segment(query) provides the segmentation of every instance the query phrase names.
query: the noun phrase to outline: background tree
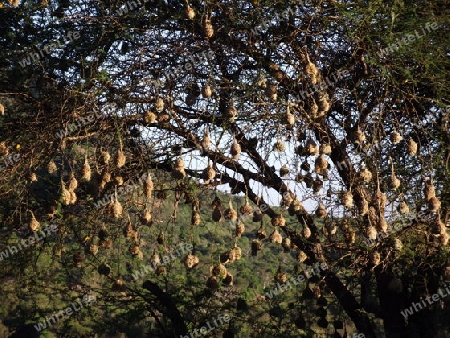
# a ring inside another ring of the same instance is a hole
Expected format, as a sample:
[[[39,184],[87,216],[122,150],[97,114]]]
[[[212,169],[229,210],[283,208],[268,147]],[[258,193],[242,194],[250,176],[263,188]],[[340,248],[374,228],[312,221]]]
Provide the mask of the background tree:
[[[7,162],[0,174],[3,250],[36,232],[40,224],[55,222],[60,232],[2,261],[2,274],[15,282],[12,293],[19,299],[5,314],[7,326],[14,328],[31,321],[39,321],[58,307],[47,300],[66,302],[90,291],[98,296],[98,304],[65,322],[62,332],[75,332],[84,319],[94,331],[121,330],[130,319],[153,318],[148,331],[163,336],[182,336],[223,312],[233,315],[226,334],[241,332],[252,335],[312,335],[303,314],[308,303],[318,311],[313,323],[332,332],[341,328],[340,316],[353,322],[357,331],[371,337],[381,331],[391,338],[409,334],[435,336],[446,329],[439,319],[448,312],[434,304],[405,319],[400,311],[439,289],[448,263],[446,217],[449,213],[448,41],[449,15],[445,1],[424,4],[416,1],[379,3],[269,1],[148,2],[44,2],[5,3],[0,13],[2,21],[1,102],[5,109],[0,119],[0,153]],[[242,261],[233,262],[239,246],[245,260],[274,247],[268,237],[276,229],[284,236],[284,246],[275,251],[275,281],[283,283],[286,272],[293,276],[306,265],[325,262],[330,268],[308,281],[304,291],[270,301],[270,307],[249,314],[254,327],[244,326],[245,297],[240,294],[247,285],[238,286],[240,275],[256,284]],[[180,270],[181,259],[160,266],[148,281],[133,281],[129,275],[145,263],[154,262],[183,242],[194,246],[188,267],[200,256],[203,262],[191,271]],[[226,268],[235,273],[236,288],[222,287],[212,294],[204,291],[231,282],[218,260],[226,250],[231,250]],[[245,196],[228,205],[228,199],[216,191],[226,185],[233,195]],[[251,213],[259,221],[259,207],[267,216],[254,225],[246,215]],[[226,216],[234,227],[209,223]],[[22,306],[27,314],[12,314]],[[179,205],[183,196],[190,210]],[[271,324],[260,326],[258,316]],[[74,290],[65,299],[64,292],[70,287]],[[23,305],[31,292],[31,304]],[[191,313],[192,303],[199,309]],[[60,41],[53,49],[48,44]]]

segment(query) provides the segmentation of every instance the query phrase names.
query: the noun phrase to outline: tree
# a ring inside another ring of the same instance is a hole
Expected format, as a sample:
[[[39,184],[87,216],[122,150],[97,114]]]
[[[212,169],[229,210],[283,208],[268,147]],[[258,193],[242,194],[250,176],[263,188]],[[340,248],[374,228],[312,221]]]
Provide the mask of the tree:
[[[21,255],[21,260],[7,259],[4,272],[21,282],[29,276],[40,286],[43,278],[39,258],[53,250],[62,255],[59,262],[76,264],[66,274],[80,285],[99,273],[106,277],[93,285],[107,308],[118,302],[150,306],[155,323],[166,336],[186,335],[192,326],[184,309],[190,296],[176,290],[176,283],[162,285],[150,280],[134,287],[117,280],[127,266],[119,254],[127,250],[133,257],[157,260],[157,254],[140,250],[147,229],[137,226],[158,218],[173,227],[191,225],[176,235],[195,244],[192,261],[201,241],[196,230],[207,207],[199,202],[198,192],[228,185],[232,194],[246,196],[238,221],[232,208],[214,198],[212,212],[221,220],[223,211],[238,229],[249,220],[242,216],[261,209],[272,225],[261,224],[261,230],[276,228],[290,241],[291,253],[310,265],[326,262],[331,268],[321,272],[314,289],[316,296],[329,293],[360,332],[372,338],[376,331],[375,318],[382,319],[386,336],[395,337],[414,331],[433,335],[445,329],[434,320],[445,312],[432,305],[406,316],[401,314],[421,297],[435,295],[442,284],[448,258],[445,218],[449,213],[448,47],[445,39],[450,17],[444,1],[426,5],[414,1],[382,3],[268,1],[182,2],[174,1],[73,3],[6,4],[2,11],[2,53],[1,102],[6,109],[1,119],[0,153],[6,161],[1,180],[5,248],[37,230],[39,222],[56,222],[61,227],[57,235]],[[150,235],[166,234],[165,250],[176,245],[175,231],[154,222]],[[156,199],[165,200],[165,195],[173,206],[173,215],[157,215]],[[188,221],[176,217],[182,195],[192,206]],[[219,264],[206,284],[214,290],[218,279],[228,276]],[[255,233],[250,246],[255,255],[267,240]],[[118,301],[105,291],[106,283],[113,283],[115,292],[125,292]],[[265,199],[276,191],[282,209],[273,208]],[[234,305],[238,296],[230,294],[227,303],[219,302],[211,311]],[[239,245],[239,237],[227,243],[229,249]],[[20,233],[25,219],[31,230]],[[88,265],[81,268],[85,249]],[[106,258],[118,266],[112,272]],[[161,267],[157,271],[162,277],[168,270]],[[293,313],[299,306],[295,305],[285,313]],[[101,259],[93,254],[100,247]],[[328,328],[325,318],[320,325]],[[112,240],[116,249],[109,249]]]

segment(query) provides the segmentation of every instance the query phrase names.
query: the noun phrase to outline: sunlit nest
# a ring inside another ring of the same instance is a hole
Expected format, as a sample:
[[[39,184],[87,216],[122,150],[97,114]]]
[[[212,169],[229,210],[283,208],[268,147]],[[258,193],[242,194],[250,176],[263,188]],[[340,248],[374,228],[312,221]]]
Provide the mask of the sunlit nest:
[[[184,262],[183,262],[186,268],[190,269],[198,265],[200,261],[197,255],[189,254],[185,257]]]
[[[238,238],[242,236],[242,235],[245,231],[245,227],[243,223],[239,220],[238,221],[236,225],[235,232],[235,236]]]

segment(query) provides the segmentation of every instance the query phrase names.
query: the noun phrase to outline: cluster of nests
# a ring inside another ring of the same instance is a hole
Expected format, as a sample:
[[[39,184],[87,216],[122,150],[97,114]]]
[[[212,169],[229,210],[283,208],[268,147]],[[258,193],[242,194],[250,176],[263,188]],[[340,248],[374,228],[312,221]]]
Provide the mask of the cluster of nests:
[[[211,21],[211,18],[206,17],[205,19],[204,17],[202,21],[203,25],[203,33],[205,38],[210,39],[214,34],[214,28]],[[195,11],[192,7],[188,6],[185,12],[186,13],[186,17],[190,20],[194,20],[196,16],[196,12]]]
[[[247,198],[244,205],[239,208],[239,215],[230,200],[227,209],[223,210],[222,204],[219,198],[216,196],[211,204],[212,210],[212,220],[219,223],[225,219],[235,223],[235,237],[239,239],[245,230],[244,224],[240,219],[252,216],[253,222],[261,222],[263,215],[259,208],[253,209],[249,204]],[[286,219],[281,215],[276,215],[271,219],[271,223],[275,228],[269,236],[268,238],[271,243],[281,244],[285,252],[289,252],[291,250],[298,250],[297,259],[299,263],[303,263],[307,258],[306,253],[299,249],[295,244],[291,243],[291,239],[287,237],[283,238],[277,227],[284,227],[286,224]],[[256,238],[252,240],[251,247],[251,253],[253,256],[257,256],[258,251],[262,250],[263,242],[267,237],[266,231],[264,229],[262,225],[256,232]],[[301,210],[301,203],[294,199],[291,204],[290,209],[291,215]],[[301,233],[305,239],[311,237],[311,230],[305,223]],[[222,255],[221,258],[222,264],[227,260],[223,259],[230,254],[230,262],[234,261],[233,256],[233,250]]]
[[[300,171],[296,177],[296,182],[304,182],[307,188],[313,188],[314,193],[318,193],[323,187],[323,181],[328,180],[328,170],[330,167],[326,155],[330,155],[332,150],[331,145],[327,143],[322,144],[319,146],[313,139],[308,139],[303,147],[301,144],[295,151],[299,156],[317,156],[314,163],[314,171],[317,175],[315,179],[312,177],[311,166],[306,159],[300,164],[300,169],[307,172],[304,176]],[[282,152],[286,150],[286,144],[280,139],[273,144],[273,150],[277,152]],[[279,171],[280,177],[288,177],[290,173],[289,167],[287,165],[283,165]]]
[[[59,199],[63,205],[74,205],[77,201],[77,195],[75,191],[79,185],[78,181],[73,170],[71,170],[69,174],[68,181],[66,184],[61,176],[59,194]],[[107,183],[112,182],[111,174],[109,170],[109,163],[111,159],[111,155],[106,151],[101,153],[102,161],[105,167],[98,182],[98,189],[103,189]],[[84,164],[81,171],[81,181],[86,182],[90,182],[92,178],[92,173],[91,166],[86,155]],[[112,200],[109,206],[111,211],[115,218],[121,217],[122,213],[122,207],[120,203],[117,199]],[[56,178],[58,174],[58,166],[52,158],[47,164],[46,169],[49,175]],[[125,164],[126,158],[122,150],[119,149],[115,158],[115,165],[119,168]],[[30,231],[38,231],[40,228],[40,224],[32,212],[29,226]],[[34,182],[38,181],[38,178],[35,172],[31,172],[29,181]],[[119,176],[115,178],[116,185],[123,185],[123,179]],[[52,219],[53,214],[47,215]]]
[[[220,263],[214,266],[211,266],[210,271],[211,276],[207,280],[206,285],[209,289],[214,290],[218,289],[220,281],[225,285],[229,286],[233,285],[233,276],[227,271],[226,264],[231,263],[238,260],[242,258],[242,252],[241,248],[236,245],[232,249],[225,252],[220,255]]]
[[[386,232],[388,225],[384,213],[387,202],[387,197],[378,187],[373,196],[369,196],[363,185],[373,181],[373,174],[369,169],[364,168],[357,173],[356,186],[349,191],[341,192],[341,204],[348,209],[355,207],[361,216],[368,216],[370,225],[366,231],[369,239],[375,239],[378,232]],[[326,155],[330,155],[332,151],[331,145],[327,143],[319,145],[312,139],[307,139],[304,146],[300,145],[296,150],[297,154],[303,156],[317,156],[314,162],[314,170],[317,178],[312,178],[312,167],[306,159],[300,166],[301,170],[306,171],[306,176],[299,172],[296,177],[296,182],[304,182],[307,188],[312,188],[314,193],[318,193],[323,187],[323,181],[328,180],[328,171],[330,167]],[[426,181],[424,193],[429,211],[436,212],[440,209],[441,203],[436,196],[434,187],[431,181]],[[444,244],[448,241],[443,222],[438,218],[433,234]],[[389,188],[395,190],[400,187],[402,181],[397,177],[391,158],[391,176],[387,183]],[[405,143],[407,152],[411,156],[416,156],[418,148],[417,143],[410,137]],[[343,230],[349,243],[354,243],[356,238],[355,232],[343,222]],[[395,129],[389,138],[392,144],[399,144],[404,139]],[[363,132],[357,128],[354,136],[356,144],[363,144],[366,138]],[[397,207],[400,214],[409,214],[409,207],[405,201],[401,201]],[[273,146],[274,151],[281,152],[286,150],[286,146],[283,141],[278,139]],[[327,214],[325,207],[320,203],[315,215],[320,218],[325,218]],[[287,197],[286,202],[284,197],[281,204],[293,210],[296,206],[291,204],[294,199]],[[286,164],[280,168],[280,176],[284,177],[288,176],[290,172]],[[299,141],[306,138],[302,132],[299,136]],[[332,193],[330,189],[326,194],[330,197]],[[335,233],[336,227],[330,232]]]

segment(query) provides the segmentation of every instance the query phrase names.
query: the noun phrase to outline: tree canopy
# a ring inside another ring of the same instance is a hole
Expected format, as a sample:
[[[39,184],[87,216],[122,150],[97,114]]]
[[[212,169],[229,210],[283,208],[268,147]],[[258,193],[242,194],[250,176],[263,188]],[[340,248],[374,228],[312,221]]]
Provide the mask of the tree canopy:
[[[191,1],[9,1],[0,7],[0,222],[0,267],[3,293],[1,310],[4,334],[83,336],[125,334],[129,337],[187,337],[207,326],[207,335],[229,337],[290,337],[356,333],[371,337],[436,337],[448,334],[448,301],[441,293],[450,277],[447,229],[450,225],[450,151],[449,38],[450,10],[446,1]],[[96,300],[40,331],[33,327],[83,297]]]

